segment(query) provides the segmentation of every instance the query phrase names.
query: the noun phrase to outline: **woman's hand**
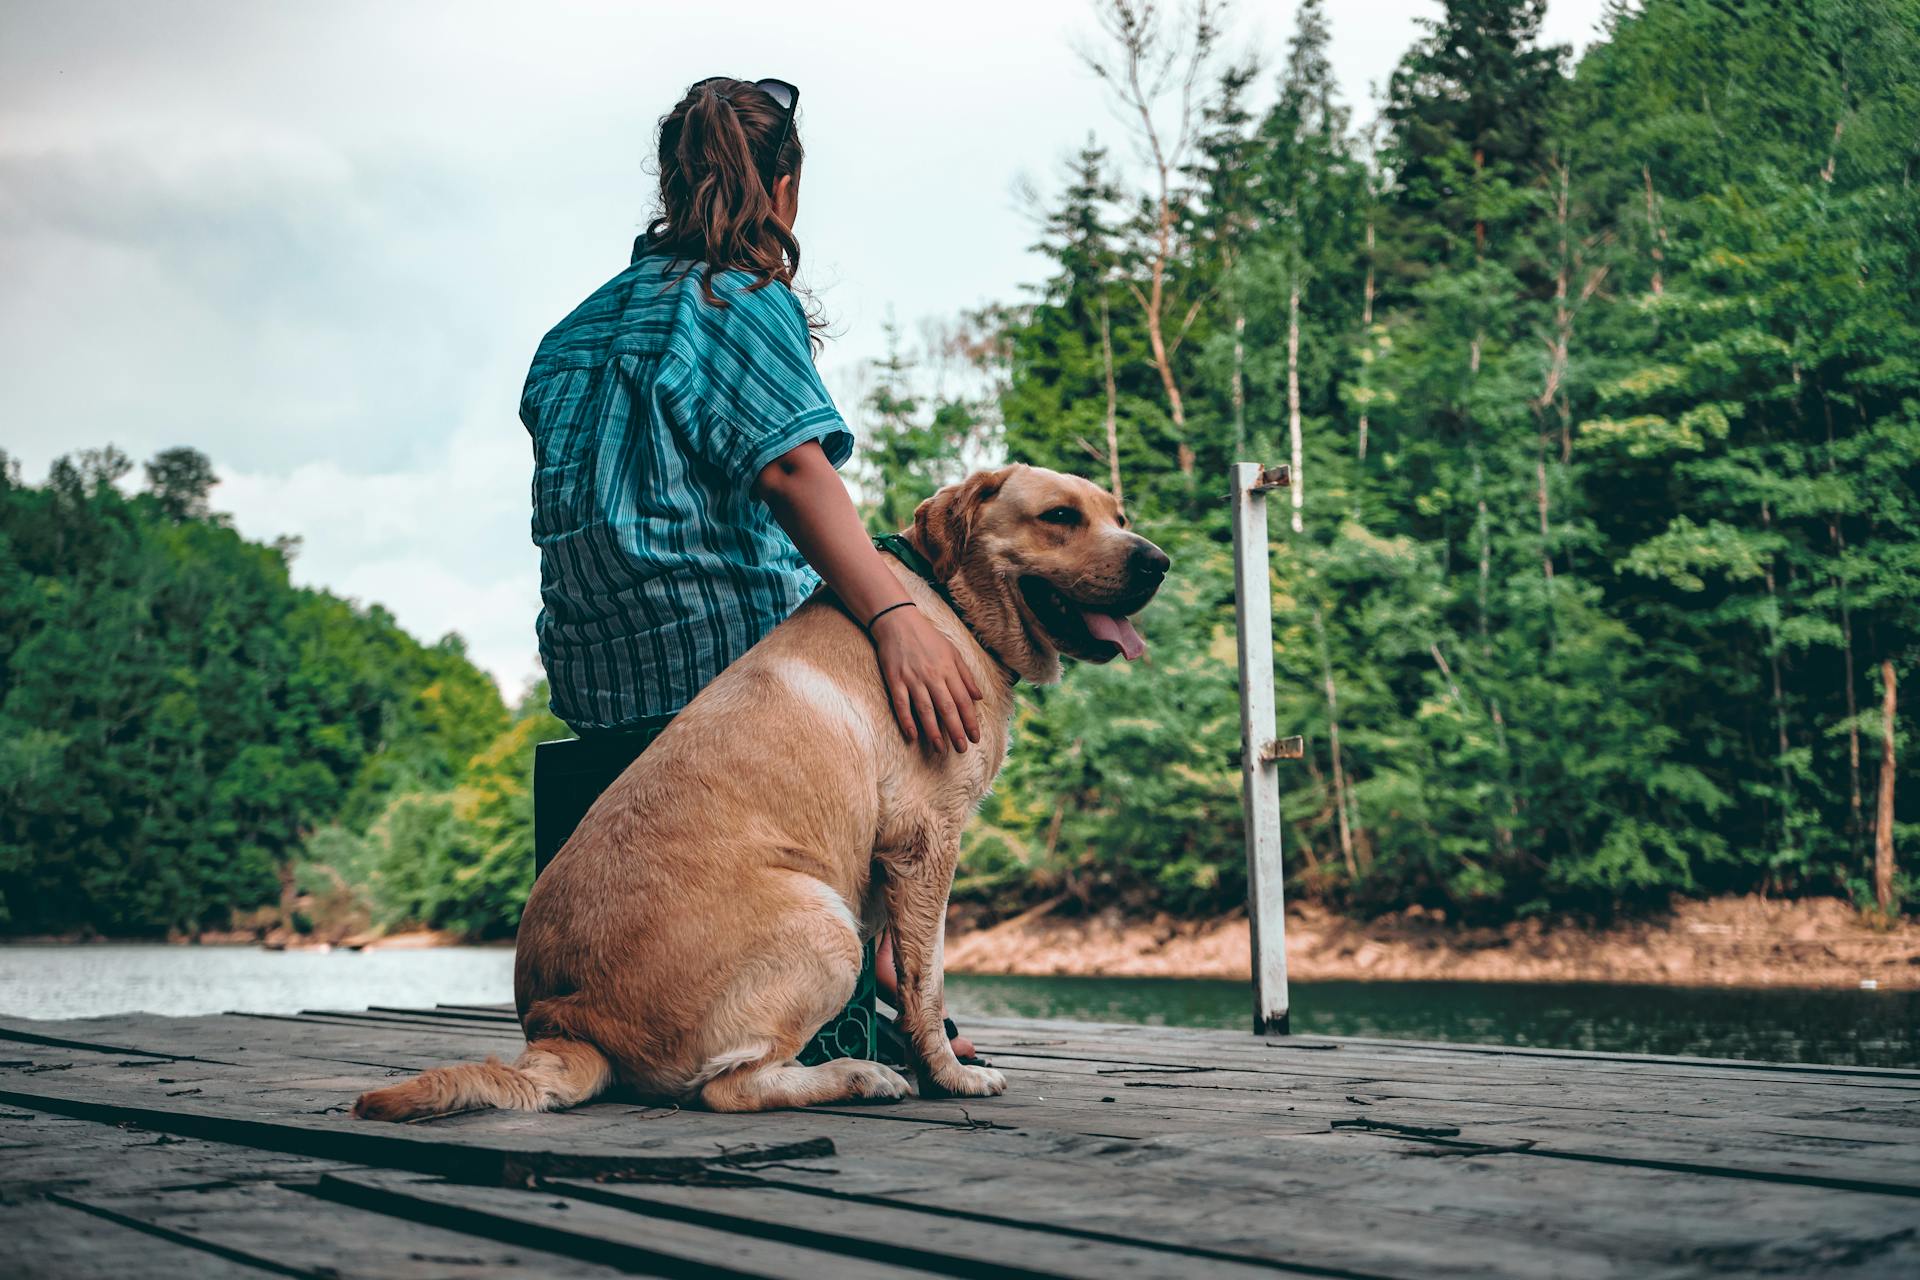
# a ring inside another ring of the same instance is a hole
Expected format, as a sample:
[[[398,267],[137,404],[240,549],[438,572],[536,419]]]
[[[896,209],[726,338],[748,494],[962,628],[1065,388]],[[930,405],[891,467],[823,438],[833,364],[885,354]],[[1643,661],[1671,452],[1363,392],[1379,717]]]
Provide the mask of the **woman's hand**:
[[[866,620],[893,710],[904,738],[911,744],[922,736],[935,749],[963,751],[980,739],[974,704],[982,696],[959,651],[912,605],[894,608],[903,600],[901,581],[873,545],[844,486],[817,442],[809,441],[780,456],[761,471],[752,488],[856,621]]]
[[[920,614],[918,607],[894,608],[872,622],[871,634],[884,680],[899,728],[908,743],[916,741],[916,725],[930,747],[943,752],[949,743],[960,754],[981,738],[974,703],[983,696],[957,648]]]

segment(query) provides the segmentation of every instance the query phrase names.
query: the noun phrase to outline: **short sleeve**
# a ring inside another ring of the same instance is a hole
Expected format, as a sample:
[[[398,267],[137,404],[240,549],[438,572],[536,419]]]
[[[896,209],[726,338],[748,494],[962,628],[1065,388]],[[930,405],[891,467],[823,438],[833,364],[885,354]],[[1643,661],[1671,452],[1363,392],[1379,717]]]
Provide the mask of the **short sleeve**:
[[[844,465],[853,452],[854,439],[814,367],[806,320],[799,303],[785,286],[775,283],[749,292],[745,273],[730,272],[715,279],[716,291],[728,304],[719,307],[705,301],[696,286],[687,290],[689,314],[684,316],[674,351],[679,366],[676,420],[693,452],[744,489],[751,485],[765,467],[785,453],[810,441],[818,441],[833,467]]]

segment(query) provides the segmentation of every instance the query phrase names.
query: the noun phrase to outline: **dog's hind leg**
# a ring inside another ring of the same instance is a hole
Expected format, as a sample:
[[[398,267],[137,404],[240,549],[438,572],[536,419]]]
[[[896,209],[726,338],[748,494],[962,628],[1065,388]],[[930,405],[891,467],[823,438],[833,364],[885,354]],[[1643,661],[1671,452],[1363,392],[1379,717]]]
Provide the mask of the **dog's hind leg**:
[[[857,983],[862,957],[856,920],[846,902],[824,882],[798,872],[784,872],[791,882],[780,885],[785,910],[753,963],[743,967],[710,1015],[706,1056],[693,1090],[705,1106],[717,1111],[759,1111],[857,1099],[892,1100],[910,1095],[911,1087],[896,1071],[872,1060],[842,1059],[807,1068],[794,1060],[812,1035],[845,1006]]]
[[[770,1110],[852,1100],[896,1100],[910,1095],[911,1087],[901,1075],[879,1062],[854,1059],[837,1059],[813,1067],[801,1066],[791,1060],[780,1062],[763,1062],[723,1073],[703,1086],[699,1095],[703,1104],[714,1111],[732,1112]]]

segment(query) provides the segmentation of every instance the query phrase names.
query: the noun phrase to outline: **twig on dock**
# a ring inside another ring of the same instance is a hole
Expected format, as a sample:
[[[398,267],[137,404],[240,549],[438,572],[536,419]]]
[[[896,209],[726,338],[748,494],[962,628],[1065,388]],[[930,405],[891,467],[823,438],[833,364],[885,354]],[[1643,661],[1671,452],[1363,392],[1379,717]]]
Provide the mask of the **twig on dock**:
[[[1330,1130],[1351,1129],[1387,1132],[1403,1136],[1429,1138],[1445,1138],[1456,1137],[1462,1132],[1458,1126],[1422,1126],[1362,1117],[1330,1121]]]

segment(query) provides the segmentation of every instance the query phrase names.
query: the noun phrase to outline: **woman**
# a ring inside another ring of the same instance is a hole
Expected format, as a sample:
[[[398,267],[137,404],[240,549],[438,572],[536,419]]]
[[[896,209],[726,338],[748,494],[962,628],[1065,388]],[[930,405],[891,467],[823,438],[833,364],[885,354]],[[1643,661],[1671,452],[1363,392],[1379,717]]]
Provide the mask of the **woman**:
[[[981,696],[958,651],[921,616],[870,539],[836,470],[852,453],[853,439],[814,368],[815,327],[792,290],[801,250],[793,232],[803,151],[794,118],[799,91],[781,81],[746,82],[718,76],[695,84],[659,126],[659,213],[635,242],[630,264],[546,335],[530,368],[520,412],[534,443],[533,534],[542,556],[542,601],[537,630],[555,714],[596,747],[569,805],[554,804],[539,818],[541,843],[555,849],[597,795],[704,685],[788,615],[823,581],[869,636],[902,735],[932,751],[965,751],[980,739],[974,704]],[[895,978],[887,938],[876,963],[883,989]],[[971,1057],[972,1045],[956,1037],[955,1054]]]

